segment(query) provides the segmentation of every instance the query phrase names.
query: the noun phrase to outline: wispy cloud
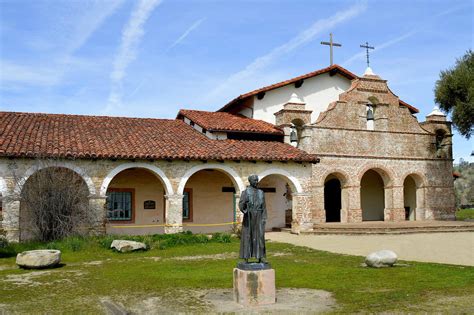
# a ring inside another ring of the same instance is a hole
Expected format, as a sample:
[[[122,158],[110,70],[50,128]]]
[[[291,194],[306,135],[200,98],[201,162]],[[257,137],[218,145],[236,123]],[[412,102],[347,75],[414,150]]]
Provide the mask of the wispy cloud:
[[[200,26],[202,22],[206,20],[206,18],[201,18],[192,24],[180,37],[173,42],[173,44],[168,47],[167,51],[171,49],[182,42],[190,33]]]
[[[110,76],[111,80],[111,89],[106,107],[103,111],[103,113],[110,113],[115,108],[121,106],[122,90],[122,81],[126,73],[127,66],[136,58],[137,49],[144,34],[144,25],[153,11],[161,2],[161,0],[142,0],[138,2],[133,11],[130,18],[122,31],[122,37],[120,46],[117,54],[114,60],[113,70]]]
[[[393,46],[393,45],[413,36],[418,33],[429,27],[429,24],[436,20],[438,18],[458,11],[467,7],[465,4],[460,6],[454,7],[436,14],[430,17],[429,20],[416,26],[412,28],[412,30],[401,35],[391,39],[387,41],[377,45],[375,45],[375,50],[371,53],[376,53],[386,48]],[[355,61],[360,59],[365,58],[367,52],[364,51],[357,53],[352,56],[342,63],[342,66],[347,66]]]
[[[359,15],[367,9],[367,1],[362,1],[342,11],[340,11],[329,17],[315,21],[312,25],[284,44],[275,48],[267,54],[257,58],[242,70],[232,75],[220,85],[210,93],[210,96],[215,96],[221,94],[227,87],[238,85],[238,83],[246,80],[262,70],[264,68],[271,64],[279,58],[292,52],[315,39],[319,35],[323,32],[333,28],[337,25]]]
[[[76,2],[65,2],[60,5],[54,7],[52,15],[57,15],[62,17],[54,20],[54,24],[49,25],[52,36],[48,37],[32,37],[29,47],[33,49],[32,56],[36,53],[43,53],[47,52],[49,59],[41,58],[40,62],[31,61],[27,63],[16,60],[8,60],[4,59],[0,60],[0,66],[2,70],[0,77],[2,88],[11,88],[29,86],[54,86],[60,83],[63,77],[70,69],[78,64],[78,58],[74,57],[75,52],[85,45],[89,39],[113,13],[117,11],[123,3],[123,0],[107,1],[91,0]]]

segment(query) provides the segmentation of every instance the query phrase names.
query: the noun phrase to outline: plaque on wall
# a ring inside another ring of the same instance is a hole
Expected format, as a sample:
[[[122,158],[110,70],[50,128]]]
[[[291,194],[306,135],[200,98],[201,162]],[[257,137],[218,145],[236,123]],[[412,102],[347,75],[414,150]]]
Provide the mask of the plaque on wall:
[[[156,209],[156,202],[153,200],[148,200],[144,201],[144,209]]]

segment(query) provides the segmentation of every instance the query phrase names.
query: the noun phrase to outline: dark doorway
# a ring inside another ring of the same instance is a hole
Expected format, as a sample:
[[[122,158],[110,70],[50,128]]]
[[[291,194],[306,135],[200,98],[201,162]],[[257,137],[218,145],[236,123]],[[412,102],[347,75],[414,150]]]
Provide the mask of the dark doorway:
[[[324,194],[324,199],[326,218],[326,222],[341,222],[341,217],[340,213],[341,211],[341,185],[339,179],[330,179],[325,183]]]

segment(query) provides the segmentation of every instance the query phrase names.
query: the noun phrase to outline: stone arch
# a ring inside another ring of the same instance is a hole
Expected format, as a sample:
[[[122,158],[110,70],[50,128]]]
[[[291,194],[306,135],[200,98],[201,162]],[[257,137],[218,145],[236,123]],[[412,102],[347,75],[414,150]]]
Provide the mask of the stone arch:
[[[407,177],[410,176],[413,178],[418,188],[423,188],[427,186],[427,180],[423,173],[417,172],[408,172],[401,176],[401,183],[399,184],[403,185],[404,182]]]
[[[324,198],[325,222],[347,222],[348,205],[349,201],[348,191],[347,187],[348,187],[349,176],[343,171],[337,170],[335,171],[329,171],[322,177],[323,181],[321,186],[324,186]]]
[[[213,169],[221,171],[230,177],[236,189],[238,189],[235,194],[240,194],[245,188],[244,184],[242,180],[235,170],[230,167],[226,165],[216,164],[210,163],[212,164],[207,164],[197,165],[188,170],[182,177],[179,183],[176,193],[182,195],[187,182],[192,175],[197,172],[202,170],[209,169]]]
[[[349,176],[345,171],[338,169],[331,169],[333,170],[326,171],[320,178],[319,186],[323,186],[331,175],[335,177],[341,182],[341,186],[343,187],[349,185],[349,181],[350,177]]]
[[[165,189],[165,194],[170,195],[174,193],[173,188],[170,181],[163,171],[159,168],[154,165],[141,162],[136,163],[125,163],[120,165],[116,167],[107,174],[102,183],[100,190],[100,196],[105,196],[109,185],[112,180],[116,175],[125,170],[131,168],[142,168],[151,171],[162,183]]]
[[[403,200],[405,212],[405,219],[413,221],[423,219],[425,215],[424,211],[425,205],[425,188],[427,185],[426,181],[426,177],[422,174],[418,172],[410,172],[405,174],[402,178],[401,186],[403,187]],[[414,187],[412,186],[411,181],[414,183]]]
[[[393,172],[388,169],[384,166],[377,164],[369,164],[360,169],[358,173],[357,180],[360,185],[361,181],[366,172],[370,170],[373,170],[379,174],[383,180],[384,184],[385,187],[389,187],[393,185],[396,177],[395,176]]]
[[[391,192],[393,184],[393,178],[387,172],[378,167],[368,167],[359,175],[360,191],[360,195],[362,214],[362,221],[384,221],[388,214],[388,209],[391,209]]]
[[[83,179],[87,186],[89,191],[89,195],[96,195],[96,189],[92,180],[83,169],[72,163],[66,162],[55,162],[50,165],[42,165],[40,166],[36,165],[28,169],[18,183],[14,190],[15,194],[20,194],[22,190],[24,185],[30,176],[40,170],[51,167],[64,168],[71,170],[77,174]]]
[[[303,193],[303,190],[301,185],[298,179],[285,170],[281,169],[273,168],[266,170],[261,173],[258,175],[259,179],[260,180],[267,176],[272,175],[279,175],[285,177],[289,182],[291,188],[293,192],[299,193]]]

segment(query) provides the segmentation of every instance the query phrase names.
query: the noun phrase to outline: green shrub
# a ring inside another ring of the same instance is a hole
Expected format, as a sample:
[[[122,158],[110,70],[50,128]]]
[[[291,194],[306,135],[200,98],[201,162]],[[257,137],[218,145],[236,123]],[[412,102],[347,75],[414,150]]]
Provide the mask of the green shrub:
[[[457,210],[455,215],[457,221],[472,220],[474,220],[474,209],[470,208],[472,209],[461,209]]]

